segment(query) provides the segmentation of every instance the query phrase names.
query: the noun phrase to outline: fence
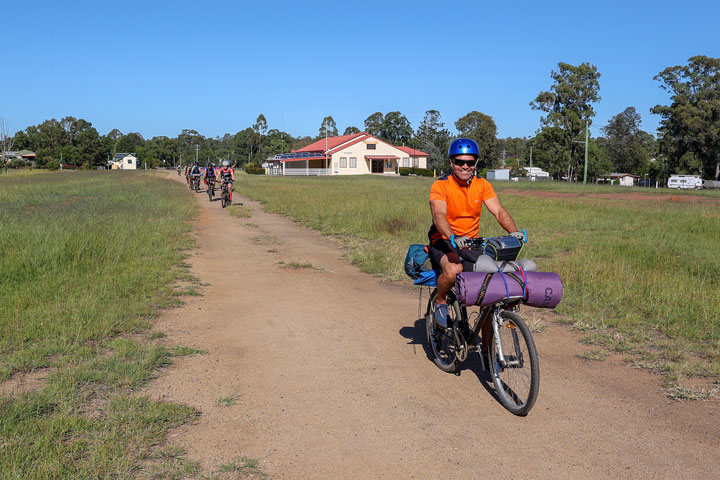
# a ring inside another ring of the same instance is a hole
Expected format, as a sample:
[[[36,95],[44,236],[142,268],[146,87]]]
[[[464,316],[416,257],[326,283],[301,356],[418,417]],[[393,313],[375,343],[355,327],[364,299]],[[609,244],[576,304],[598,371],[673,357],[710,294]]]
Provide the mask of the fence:
[[[331,168],[288,168],[286,166],[284,174],[286,176],[308,176],[331,175]]]

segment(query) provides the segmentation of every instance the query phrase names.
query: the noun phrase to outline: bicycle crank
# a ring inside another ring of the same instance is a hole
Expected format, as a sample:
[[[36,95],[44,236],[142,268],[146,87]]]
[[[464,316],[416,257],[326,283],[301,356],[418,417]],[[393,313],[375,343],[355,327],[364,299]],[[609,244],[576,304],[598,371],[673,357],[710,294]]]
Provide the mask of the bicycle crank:
[[[469,348],[466,340],[460,331],[455,326],[456,344],[456,357],[459,362],[464,362],[468,355]]]

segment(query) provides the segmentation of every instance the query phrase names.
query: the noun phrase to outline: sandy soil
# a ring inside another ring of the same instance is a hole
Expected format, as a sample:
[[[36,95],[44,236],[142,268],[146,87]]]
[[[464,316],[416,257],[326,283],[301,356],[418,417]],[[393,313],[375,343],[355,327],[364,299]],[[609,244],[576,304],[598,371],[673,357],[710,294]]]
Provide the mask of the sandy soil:
[[[235,195],[253,209],[252,219],[233,218],[215,202],[210,205],[205,194],[197,195],[201,213],[194,226],[199,248],[190,261],[194,274],[207,284],[201,297],[190,297],[185,307],[169,311],[158,320],[157,328],[169,334],[169,341],[208,350],[209,354],[181,359],[146,390],[150,396],[189,404],[203,412],[199,419],[172,432],[169,442],[186,448],[189,457],[211,469],[242,456],[256,458],[270,478],[501,478],[505,479],[610,478],[720,478],[720,405],[713,402],[671,402],[661,393],[659,377],[626,366],[615,356],[598,363],[585,363],[573,355],[586,349],[573,331],[553,323],[535,336],[540,356],[541,390],[535,407],[525,419],[511,415],[493,398],[491,382],[480,371],[475,353],[459,376],[442,373],[426,356],[417,289],[390,284],[363,273],[342,259],[342,252],[327,238],[297,226],[285,217],[264,213],[259,205]],[[320,264],[323,270],[281,268],[280,261]],[[236,395],[235,406],[217,406],[218,398]]]

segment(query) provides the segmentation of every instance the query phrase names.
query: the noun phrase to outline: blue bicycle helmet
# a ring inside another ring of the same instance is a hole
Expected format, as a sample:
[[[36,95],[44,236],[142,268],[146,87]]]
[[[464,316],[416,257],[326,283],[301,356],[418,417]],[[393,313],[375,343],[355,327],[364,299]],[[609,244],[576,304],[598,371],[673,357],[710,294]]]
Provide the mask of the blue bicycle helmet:
[[[477,160],[479,157],[479,148],[477,144],[474,140],[466,138],[459,138],[452,141],[449,148],[447,157],[451,159],[458,155],[467,154],[473,155]]]

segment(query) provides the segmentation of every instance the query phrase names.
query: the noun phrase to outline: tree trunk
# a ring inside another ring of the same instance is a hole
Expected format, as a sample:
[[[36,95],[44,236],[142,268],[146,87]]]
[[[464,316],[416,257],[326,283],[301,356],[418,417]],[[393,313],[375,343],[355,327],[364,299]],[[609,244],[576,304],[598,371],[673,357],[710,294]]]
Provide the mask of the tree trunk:
[[[717,181],[720,179],[720,152],[716,152],[715,156],[716,160],[715,176],[714,180]]]

